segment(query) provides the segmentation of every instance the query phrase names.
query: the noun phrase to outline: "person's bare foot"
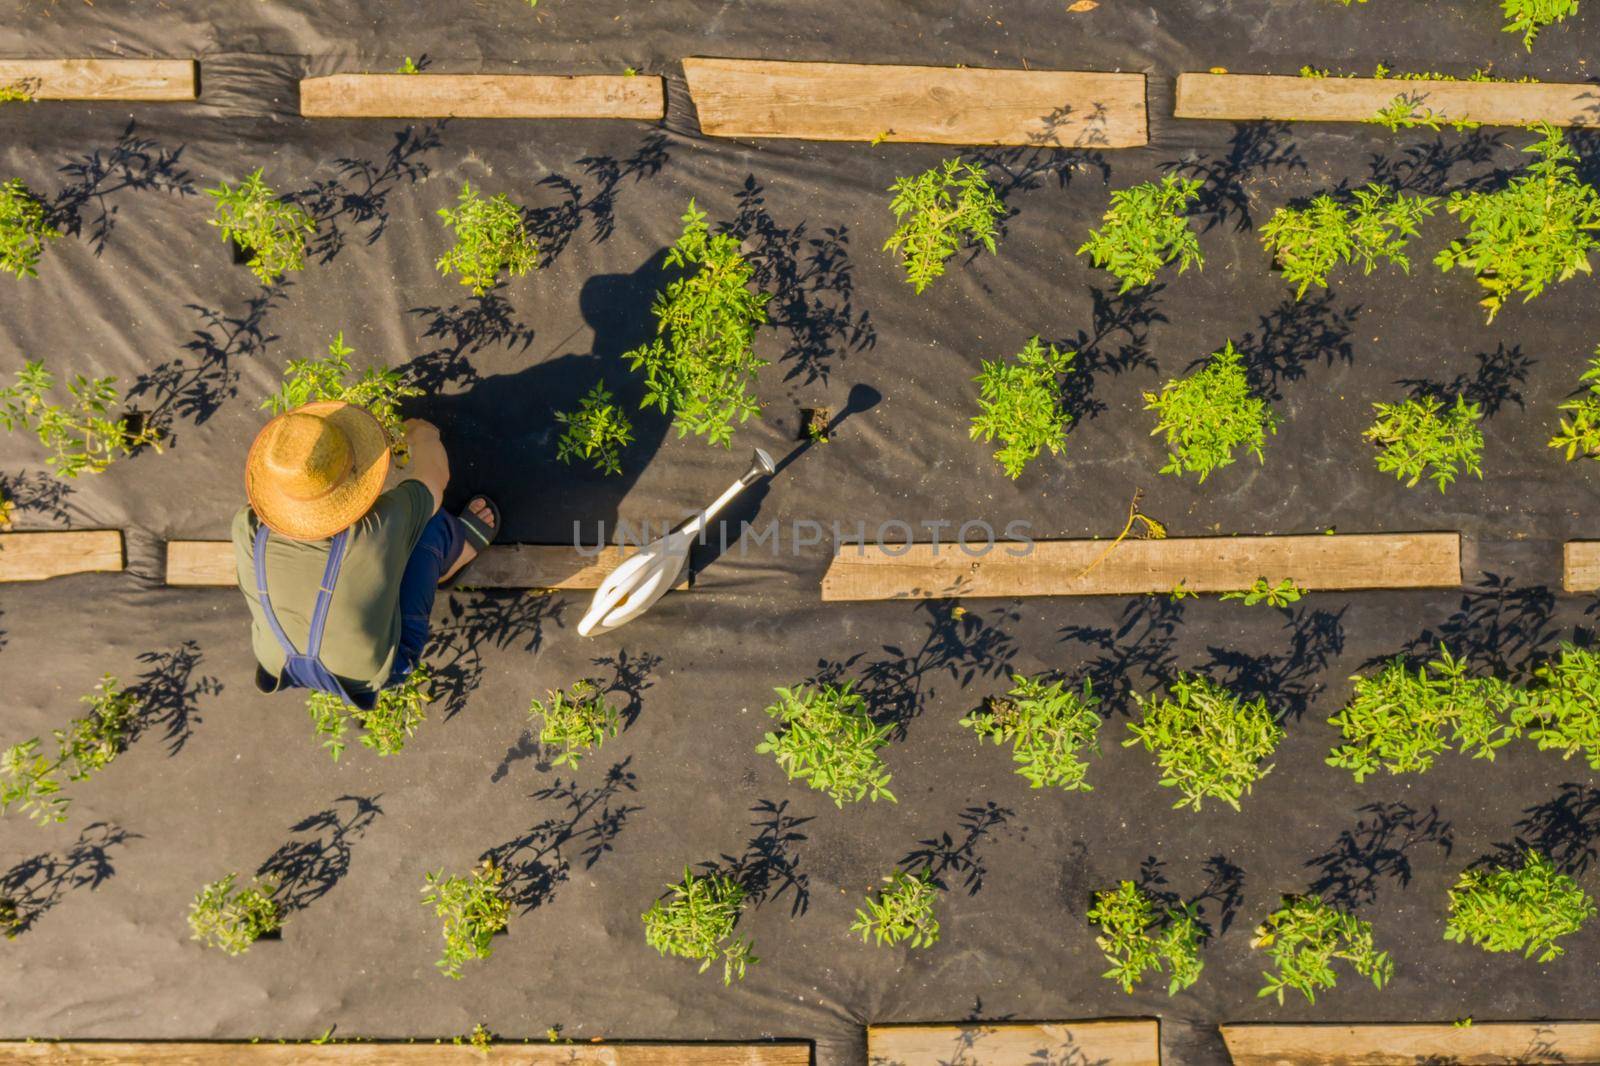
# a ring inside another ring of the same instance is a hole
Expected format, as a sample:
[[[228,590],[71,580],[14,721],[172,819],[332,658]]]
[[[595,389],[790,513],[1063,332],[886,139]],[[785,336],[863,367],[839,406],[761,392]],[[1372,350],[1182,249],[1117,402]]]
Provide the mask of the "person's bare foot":
[[[478,548],[467,538],[456,562],[440,579],[439,584],[443,585],[450,580],[465,566],[478,556]],[[485,525],[494,528],[495,524],[495,516],[482,497],[472,499],[469,504],[468,511]]]

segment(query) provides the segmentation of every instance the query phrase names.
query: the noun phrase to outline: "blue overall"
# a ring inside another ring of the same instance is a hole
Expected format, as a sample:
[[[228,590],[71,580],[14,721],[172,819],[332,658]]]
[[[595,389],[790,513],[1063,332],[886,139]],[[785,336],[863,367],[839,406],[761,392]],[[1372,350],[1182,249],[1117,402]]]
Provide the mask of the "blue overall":
[[[271,605],[266,577],[266,550],[269,528],[264,524],[258,528],[254,543],[254,566],[258,597],[266,620],[287,660],[281,677],[288,685],[336,695],[348,705],[356,705],[339,680],[321,661],[320,653],[333,593],[344,558],[349,538],[349,530],[340,531],[333,539],[324,573],[314,605],[306,649],[303,653],[296,649],[282,628]]]

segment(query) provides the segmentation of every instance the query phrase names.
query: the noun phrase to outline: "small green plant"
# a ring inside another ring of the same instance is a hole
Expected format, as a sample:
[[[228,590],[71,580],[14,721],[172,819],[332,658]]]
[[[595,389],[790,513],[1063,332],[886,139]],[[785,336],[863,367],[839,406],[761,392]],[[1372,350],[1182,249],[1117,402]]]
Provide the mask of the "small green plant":
[[[1488,952],[1522,952],[1527,959],[1537,956],[1540,963],[1549,962],[1565,953],[1558,940],[1579,931],[1596,912],[1595,901],[1568,876],[1557,871],[1547,856],[1535,850],[1525,850],[1519,867],[1504,865],[1465,870],[1449,893],[1449,916],[1444,935],[1446,940],[1476,945]]]
[[[10,898],[0,897],[0,934],[8,940],[12,940],[28,925],[28,919],[22,914],[20,906],[15,900]]]
[[[12,102],[32,102],[35,98],[34,94],[38,86],[36,79],[24,79],[0,85],[0,104]]]
[[[651,308],[657,320],[657,339],[624,355],[632,369],[645,371],[646,391],[642,405],[672,414],[679,438],[691,432],[713,444],[730,445],[735,422],[742,424],[760,411],[760,404],[749,392],[759,369],[769,364],[754,355],[754,329],[767,321],[766,306],[771,294],[750,289],[754,269],[739,253],[739,241],[728,233],[710,234],[705,216],[691,199],[688,212],[681,218],[685,228],[666,259],[666,266],[681,268],[686,275],[670,282]]]
[[[1329,272],[1341,264],[1361,263],[1363,274],[1371,274],[1380,262],[1386,262],[1409,274],[1410,262],[1404,251],[1409,239],[1418,233],[1420,222],[1434,213],[1439,203],[1438,197],[1397,194],[1374,183],[1353,192],[1353,202],[1346,204],[1327,194],[1317,196],[1304,208],[1280,207],[1262,228],[1261,240],[1281,268],[1286,281],[1297,286],[1296,299],[1302,298],[1312,284],[1327,288]]]
[[[206,884],[191,903],[188,918],[192,939],[200,941],[204,946],[217,948],[232,956],[243,954],[262,936],[280,930],[284,922],[281,908],[273,897],[278,887],[274,882],[253,882],[248,886],[235,887],[236,874],[231,873],[220,880]]]
[[[286,201],[264,182],[260,168],[235,187],[224,183],[208,192],[215,202],[211,225],[219,228],[224,243],[231,243],[250,255],[247,266],[262,284],[269,286],[285,273],[304,269],[306,246],[318,227],[310,213],[298,205]]]
[[[47,243],[62,236],[61,231],[51,224],[47,208],[19,178],[0,184],[0,270],[20,278],[37,277],[37,266]]]
[[[1394,658],[1372,676],[1353,676],[1354,688],[1348,703],[1330,718],[1330,724],[1341,731],[1345,743],[1334,748],[1326,760],[1328,765],[1350,770],[1358,783],[1382,768],[1390,774],[1423,773],[1432,767],[1436,754],[1452,749],[1475,758],[1493,760],[1497,750],[1517,737],[1519,730],[1508,720],[1516,696],[1509,685],[1495,679],[1468,677],[1466,664],[1441,645],[1439,657],[1414,669],[1402,658]]]
[[[1254,782],[1270,773],[1272,766],[1260,762],[1272,754],[1285,733],[1267,707],[1264,696],[1247,701],[1201,675],[1179,674],[1165,697],[1135,695],[1141,711],[1140,721],[1128,724],[1132,736],[1123,746],[1141,745],[1155,753],[1162,772],[1160,785],[1177,788],[1182,795],[1172,806],[1200,810],[1206,798],[1219,799],[1238,811],[1240,798],[1249,793]]]
[[[462,285],[470,287],[475,295],[480,296],[495,287],[502,272],[513,278],[524,275],[538,265],[538,243],[528,228],[522,209],[501,194],[485,200],[464,181],[456,208],[440,208],[437,213],[447,227],[454,232],[455,244],[435,265],[441,274],[458,274]]]
[[[594,682],[580,679],[568,691],[552,690],[546,700],[533,699],[528,714],[540,724],[539,742],[549,745],[559,745],[564,749],[552,762],[552,766],[569,765],[576,769],[584,755],[599,748],[605,740],[616,736],[619,729],[619,714]]]
[[[56,756],[52,759],[40,754],[40,739],[34,738],[8,748],[0,756],[0,816],[16,808],[42,826],[65,821],[71,800],[61,794],[63,777],[68,783],[86,780],[111,764],[126,746],[142,704],[137,694],[122,690],[116,678],[107,673],[97,684],[95,692],[81,699],[91,709],[86,716],[72,719],[65,730],[55,730]]]
[[[1530,53],[1535,40],[1542,29],[1550,25],[1576,15],[1578,11],[1578,0],[1500,0],[1507,23],[1503,32],[1522,34],[1525,48]]]
[[[557,458],[569,464],[575,457],[591,461],[597,469],[608,475],[621,473],[621,451],[633,441],[632,426],[625,412],[612,402],[612,396],[603,383],[597,382],[582,399],[576,412],[558,412],[555,417],[565,428],[558,442]]]
[[[153,426],[141,423],[135,429],[126,420],[109,417],[111,409],[118,401],[116,377],[91,379],[77,373],[67,385],[70,402],[65,406],[52,403],[47,397],[56,384],[54,376],[41,361],[26,361],[13,386],[0,387],[0,428],[32,432],[50,453],[46,462],[57,476],[71,480],[84,473],[101,473],[118,458],[128,456],[145,446],[160,451],[159,433]]]
[[[396,69],[395,73],[399,74],[408,75],[421,74],[421,69],[409,54],[404,59],[402,65]]]
[[[972,440],[981,439],[986,443],[999,439],[1003,445],[994,455],[1010,478],[1017,479],[1027,464],[1047,448],[1053,456],[1063,452],[1065,433],[1073,418],[1064,408],[1059,377],[1068,372],[1076,352],[1061,352],[1053,345],[1041,345],[1039,337],[1034,335],[1012,362],[982,360],[982,373],[973,379],[979,384],[979,414],[973,418],[969,434]]]
[[[1273,585],[1266,577],[1258,577],[1249,589],[1224,592],[1218,597],[1221,601],[1240,601],[1246,606],[1253,606],[1262,603],[1278,608],[1287,607],[1301,600],[1308,590],[1297,585],[1293,579],[1286,578]]]
[[[1281,1006],[1286,988],[1300,992],[1314,1004],[1317,991],[1336,987],[1337,975],[1331,964],[1338,959],[1349,963],[1359,975],[1368,978],[1381,990],[1392,977],[1394,967],[1388,953],[1375,950],[1371,924],[1312,896],[1285,896],[1282,903],[1256,930],[1250,946],[1267,950],[1273,969],[1263,972],[1267,984],[1257,993],[1259,997],[1275,996]]]
[[[1002,698],[991,698],[983,708],[961,719],[959,724],[974,731],[980,740],[991,739],[996,746],[1011,744],[1017,774],[1027,779],[1033,788],[1057,787],[1066,790],[1093,790],[1086,780],[1089,765],[1079,754],[1092,748],[1098,752],[1098,732],[1102,722],[1091,682],[1085,678],[1080,690],[1069,690],[1063,681],[1048,682],[1040,677],[1013,675],[1011,690]]]
[[[1007,212],[982,168],[955,157],[916,176],[898,178],[890,190],[895,194],[890,206],[899,226],[882,248],[897,253],[913,290],[920,295],[933,280],[943,275],[947,261],[965,246],[983,248],[995,255],[998,222]]]
[[[1201,181],[1168,173],[1159,184],[1151,181],[1113,192],[1100,230],[1091,230],[1089,240],[1076,250],[1078,255],[1088,255],[1095,266],[1109,271],[1122,282],[1119,294],[1152,282],[1162,267],[1177,260],[1180,275],[1191,265],[1204,268],[1198,239],[1187,218],[1188,205],[1200,198]]]
[[[472,1032],[467,1038],[467,1044],[480,1052],[486,1052],[494,1045],[494,1034],[482,1023],[476,1023]]]
[[[746,894],[745,889],[730,875],[714,872],[698,876],[685,867],[683,881],[668,886],[667,892],[642,915],[647,943],[662,955],[700,960],[699,972],[703,973],[720,958],[724,966],[724,985],[745,977],[747,967],[759,961],[753,954],[748,938],[733,937]]]
[[[1580,272],[1591,273],[1589,254],[1596,245],[1595,231],[1600,228],[1600,193],[1576,175],[1577,154],[1556,127],[1544,122],[1530,128],[1541,138],[1523,150],[1539,157],[1520,175],[1494,191],[1457,190],[1446,201],[1446,210],[1468,224],[1466,237],[1453,241],[1434,258],[1444,272],[1459,267],[1471,271],[1488,294],[1482,301],[1490,323],[1511,296],[1521,292],[1524,303],[1539,295],[1549,284],[1568,280]]]
[[[1204,367],[1186,377],[1169,380],[1158,393],[1144,392],[1145,409],[1156,412],[1157,424],[1151,435],[1165,434],[1169,460],[1160,472],[1166,474],[1198,473],[1201,484],[1215,469],[1235,463],[1235,451],[1241,448],[1264,464],[1263,447],[1267,433],[1276,434],[1277,421],[1266,401],[1254,393],[1240,354],[1229,341],[1222,351],[1214,353]]]
[[[1517,692],[1512,717],[1514,727],[1521,730],[1543,750],[1560,751],[1565,759],[1581,752],[1591,769],[1600,770],[1600,654],[1567,642],[1561,642],[1557,657],[1535,668],[1534,683]]]
[[[421,905],[433,907],[437,917],[443,919],[442,935],[445,943],[444,952],[435,965],[445,977],[461,979],[463,964],[474,959],[488,959],[492,954],[492,938],[505,929],[509,921],[510,903],[503,895],[504,870],[492,861],[486,860],[465,876],[446,876],[444,871],[426,874]]]
[[[423,395],[423,390],[406,383],[403,371],[385,367],[370,367],[358,378],[353,377],[354,372],[348,358],[355,350],[345,345],[341,330],[329,345],[327,357],[290,361],[279,391],[264,402],[261,407],[275,415],[315,401],[341,401],[365,408],[382,424],[389,438],[391,450],[403,464],[407,457],[400,406],[402,401]]]
[[[782,723],[782,732],[767,732],[755,751],[773,755],[790,780],[802,779],[812,788],[827,794],[840,808],[847,801],[887,799],[892,802],[897,800],[887,787],[891,778],[877,751],[889,743],[890,724],[876,725],[866,707],[865,701],[848,682],[840,687],[828,683],[813,691],[801,686],[775,689],[779,701],[765,709],[768,716]]]
[[[1115,889],[1097,892],[1087,918],[1102,931],[1095,941],[1112,967],[1102,975],[1118,983],[1126,993],[1132,993],[1148,972],[1167,973],[1169,996],[1196,983],[1204,966],[1199,953],[1205,937],[1194,905],[1183,903],[1173,906],[1160,905],[1155,897],[1126,879]]]
[[[1589,361],[1588,368],[1580,377],[1580,383],[1588,383],[1584,394],[1559,406],[1558,410],[1568,413],[1560,419],[1558,431],[1549,442],[1549,447],[1565,449],[1565,459],[1571,461],[1580,455],[1600,459],[1600,349],[1596,349],[1595,357]]]
[[[15,503],[4,495],[3,491],[0,491],[0,532],[9,531],[12,527],[14,522],[15,508]]]
[[[939,925],[935,912],[939,891],[930,873],[925,870],[915,874],[899,870],[883,878],[886,886],[866,898],[864,908],[857,908],[850,931],[860,934],[864,942],[893,946],[903,943],[914,949],[933,946],[939,939]]]
[[[399,753],[426,718],[426,704],[432,702],[431,673],[426,665],[419,664],[399,685],[381,691],[372,710],[365,711],[347,704],[337,695],[315,691],[308,695],[307,708],[318,735],[336,763],[346,748],[345,737],[352,720],[363,728],[360,744],[382,757]]]
[[[1478,423],[1481,417],[1480,406],[1458,395],[1453,406],[1447,412],[1438,398],[1430,394],[1394,403],[1374,403],[1377,419],[1362,435],[1382,448],[1376,459],[1379,471],[1391,472],[1408,487],[1414,487],[1425,476],[1437,485],[1441,494],[1463,472],[1482,478],[1480,459],[1484,438]]]

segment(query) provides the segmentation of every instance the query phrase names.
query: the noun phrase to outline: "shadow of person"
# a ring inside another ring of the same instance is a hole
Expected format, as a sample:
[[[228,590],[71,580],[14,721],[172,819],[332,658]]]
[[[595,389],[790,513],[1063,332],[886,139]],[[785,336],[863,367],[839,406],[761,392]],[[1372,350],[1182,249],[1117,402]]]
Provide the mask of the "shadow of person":
[[[486,494],[496,501],[502,513],[504,542],[574,544],[574,522],[580,525],[585,544],[595,543],[597,524],[604,522],[608,539],[615,528],[619,505],[660,446],[671,422],[665,414],[640,408],[645,390],[642,376],[630,370],[622,354],[650,341],[657,333],[651,305],[667,279],[662,248],[631,274],[596,275],[583,284],[579,309],[595,336],[589,353],[566,353],[513,373],[480,378],[460,393],[420,397],[406,411],[436,423],[450,459],[452,479],[445,506],[457,511],[473,494]],[[574,410],[596,382],[603,383],[633,426],[633,440],[621,453],[622,474],[606,476],[581,458],[565,464],[556,458],[562,427],[555,415]]]

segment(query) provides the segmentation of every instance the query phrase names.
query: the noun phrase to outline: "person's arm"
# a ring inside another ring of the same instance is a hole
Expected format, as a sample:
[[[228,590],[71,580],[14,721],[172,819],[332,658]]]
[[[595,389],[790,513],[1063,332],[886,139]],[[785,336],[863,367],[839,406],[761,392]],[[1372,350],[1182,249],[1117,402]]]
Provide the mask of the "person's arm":
[[[404,424],[405,438],[410,458],[401,475],[402,479],[421,481],[429,490],[433,499],[433,514],[441,508],[449,478],[449,464],[437,427],[423,419],[408,419]]]

